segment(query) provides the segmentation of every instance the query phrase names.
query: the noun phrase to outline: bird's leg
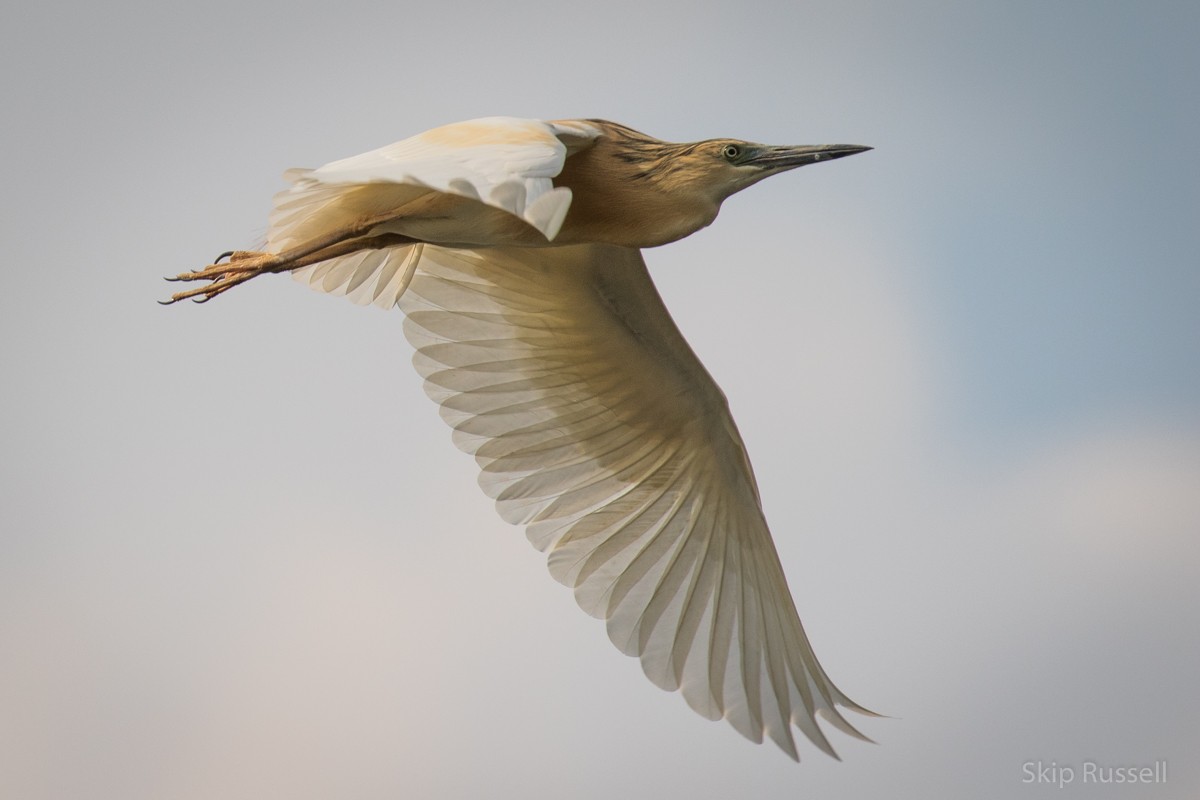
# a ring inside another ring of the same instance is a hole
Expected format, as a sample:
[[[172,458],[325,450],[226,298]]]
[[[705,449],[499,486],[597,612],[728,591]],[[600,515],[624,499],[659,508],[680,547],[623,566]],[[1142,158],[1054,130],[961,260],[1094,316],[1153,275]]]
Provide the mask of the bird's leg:
[[[394,214],[371,218],[328,235],[276,254],[256,251],[231,251],[218,257],[214,263],[202,269],[181,273],[168,281],[209,281],[208,284],[172,294],[171,299],[159,302],[167,306],[187,298],[202,303],[260,274],[286,272],[363,249],[373,249],[414,243],[418,240],[398,234],[382,234],[371,237],[359,238],[379,224],[396,219]]]

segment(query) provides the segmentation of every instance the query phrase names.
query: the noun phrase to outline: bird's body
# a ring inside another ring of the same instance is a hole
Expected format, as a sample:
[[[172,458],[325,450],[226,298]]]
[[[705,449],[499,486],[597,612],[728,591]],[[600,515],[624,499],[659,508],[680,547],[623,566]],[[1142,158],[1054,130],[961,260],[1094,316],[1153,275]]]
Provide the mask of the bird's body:
[[[815,715],[858,737],[837,706],[870,714],[839,691],[822,671],[804,634],[766,525],[749,459],[721,392],[672,322],[646,271],[639,249],[672,242],[711,223],[726,197],[775,172],[868,149],[854,146],[775,148],[729,139],[670,145],[614,123],[595,120],[542,121],[493,118],[446,126],[375,151],[291,175],[294,185],[277,196],[265,253],[235,252],[231,261],[178,277],[213,283],[175,296],[208,299],[262,272],[290,271],[313,288],[364,303],[404,309],[406,334],[417,350],[414,361],[461,448],[476,456],[483,486],[507,521],[525,525],[531,542],[549,554],[551,573],[572,588],[585,611],[607,620],[610,637],[622,651],[639,657],[649,678],[665,689],[680,689],[692,708],[712,719],[723,717],[755,742],[768,735],[795,759],[792,724],[832,755]]]

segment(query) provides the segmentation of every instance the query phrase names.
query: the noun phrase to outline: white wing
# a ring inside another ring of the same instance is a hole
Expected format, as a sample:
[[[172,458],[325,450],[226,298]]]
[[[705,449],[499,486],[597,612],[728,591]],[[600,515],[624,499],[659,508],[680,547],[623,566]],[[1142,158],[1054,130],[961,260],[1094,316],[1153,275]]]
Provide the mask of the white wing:
[[[570,206],[571,190],[553,187],[552,178],[560,173],[568,154],[589,145],[599,132],[587,123],[571,121],[552,122],[496,117],[446,125],[367,153],[337,161],[314,170],[291,170],[286,175],[294,185],[276,195],[267,240],[268,251],[279,252],[346,228],[364,219],[408,207],[419,217],[416,204],[435,193],[471,200],[458,206],[462,218],[440,223],[455,231],[468,231],[486,241],[489,224],[507,225],[507,215],[520,219],[553,241]],[[404,291],[420,256],[420,247],[398,247],[358,252],[293,271],[293,277],[317,290],[348,297],[355,303],[391,307]],[[481,213],[486,206],[505,213],[499,216]]]
[[[292,271],[293,278],[305,283],[312,289],[337,296],[345,296],[357,305],[372,305],[384,309],[392,308],[409,285],[421,256],[424,244],[418,244],[369,250],[365,249]]]
[[[760,743],[765,733],[793,758],[798,758],[790,726],[797,726],[826,753],[835,754],[814,718],[817,713],[845,732],[865,739],[840,716],[836,704],[869,714],[843,695],[822,671],[805,636],[760,508],[750,464],[722,394],[671,321],[637,251],[606,245],[529,249],[454,250],[426,246],[414,279],[399,303],[407,315],[404,331],[417,349],[414,362],[454,432],[456,445],[474,455],[482,470],[480,483],[508,522],[526,525],[530,541],[548,554],[551,573],[574,590],[581,608],[606,621],[611,640],[626,654],[638,656],[649,679],[666,690],[680,689],[692,708],[712,720],[723,716],[746,737]]]
[[[588,145],[600,132],[585,122],[555,122],[495,117],[445,125],[378,149],[310,170],[296,169],[285,174],[294,185],[276,196],[268,234],[268,249],[275,253],[357,220],[369,213],[398,208],[434,191],[477,201],[522,219],[552,241],[559,230],[570,203],[570,189],[553,187],[552,178],[561,172],[568,153]]]

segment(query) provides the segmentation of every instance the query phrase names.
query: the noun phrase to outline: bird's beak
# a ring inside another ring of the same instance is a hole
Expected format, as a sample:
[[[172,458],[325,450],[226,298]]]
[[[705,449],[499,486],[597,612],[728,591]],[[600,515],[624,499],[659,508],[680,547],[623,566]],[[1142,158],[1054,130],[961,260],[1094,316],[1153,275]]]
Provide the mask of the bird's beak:
[[[874,149],[868,146],[838,144],[834,145],[800,146],[766,146],[748,162],[769,172],[774,173],[818,162],[837,159]]]

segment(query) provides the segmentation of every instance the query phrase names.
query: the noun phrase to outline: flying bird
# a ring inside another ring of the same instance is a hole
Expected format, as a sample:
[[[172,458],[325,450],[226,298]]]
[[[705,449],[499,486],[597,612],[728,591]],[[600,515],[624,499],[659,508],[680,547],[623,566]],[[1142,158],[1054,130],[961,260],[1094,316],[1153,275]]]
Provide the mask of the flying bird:
[[[820,666],[802,627],[763,513],[751,464],[723,394],[676,327],[650,279],[640,250],[676,241],[712,223],[725,199],[773,174],[870,150],[857,145],[769,146],[730,138],[669,144],[613,122],[593,119],[546,121],[498,117],[451,124],[320,168],[285,173],[292,185],[275,196],[265,250],[227,252],[214,264],[170,279],[201,282],[166,301],[207,301],[260,274],[288,272],[315,290],[386,308],[399,305],[417,369],[460,448],[476,457],[482,486],[506,521],[521,526],[586,612],[606,621],[609,638],[623,653],[638,657],[648,678],[663,689],[680,691],[691,708],[710,719],[724,718],[755,743],[767,736],[798,761],[793,725],[825,753],[838,757],[816,719],[864,740],[839,709],[874,715],[839,691]]]

